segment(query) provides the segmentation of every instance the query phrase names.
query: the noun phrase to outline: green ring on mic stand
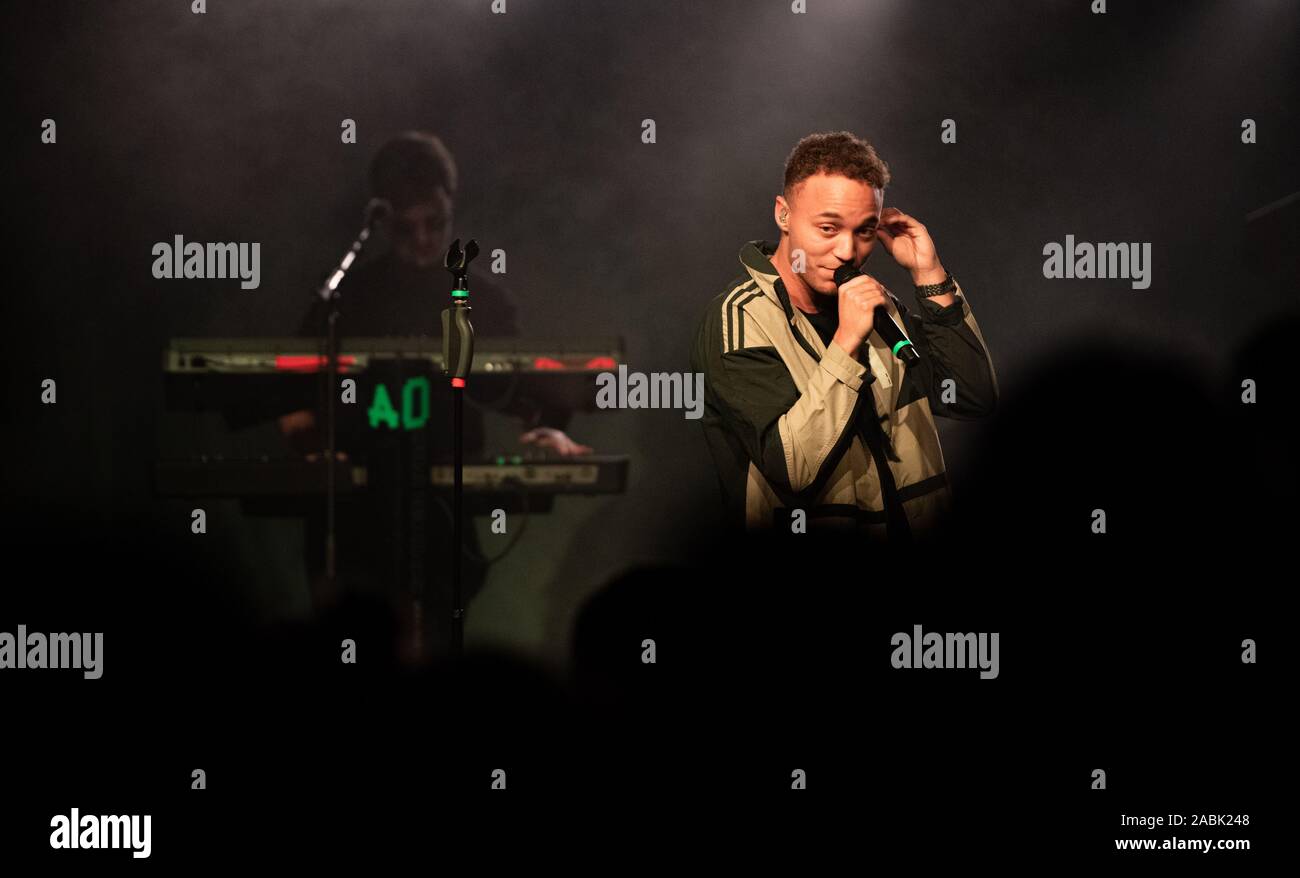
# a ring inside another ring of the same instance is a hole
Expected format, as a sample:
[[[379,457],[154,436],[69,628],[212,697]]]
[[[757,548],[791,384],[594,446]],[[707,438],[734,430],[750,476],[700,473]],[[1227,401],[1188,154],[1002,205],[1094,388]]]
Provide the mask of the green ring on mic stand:
[[[905,339],[896,344],[892,349],[892,353],[897,356],[899,350],[903,347],[908,345],[912,345],[912,341]]]

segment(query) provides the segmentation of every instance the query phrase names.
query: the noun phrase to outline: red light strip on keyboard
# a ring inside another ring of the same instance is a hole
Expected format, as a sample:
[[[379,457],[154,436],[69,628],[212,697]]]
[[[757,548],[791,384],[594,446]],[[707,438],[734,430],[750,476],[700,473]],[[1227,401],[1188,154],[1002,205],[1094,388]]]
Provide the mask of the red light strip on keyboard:
[[[279,371],[302,372],[315,372],[325,370],[328,358],[323,356],[277,355],[275,359],[275,369]],[[345,367],[356,366],[356,356],[339,356],[338,361],[340,371],[346,371]]]

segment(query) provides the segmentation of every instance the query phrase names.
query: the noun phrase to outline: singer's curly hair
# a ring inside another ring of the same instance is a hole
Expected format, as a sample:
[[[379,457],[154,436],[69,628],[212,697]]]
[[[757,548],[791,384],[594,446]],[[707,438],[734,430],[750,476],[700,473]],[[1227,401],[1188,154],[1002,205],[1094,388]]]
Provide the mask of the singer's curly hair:
[[[866,183],[877,189],[884,190],[891,179],[888,165],[879,157],[871,143],[846,131],[810,134],[801,139],[787,157],[784,176],[784,196],[789,202],[796,186],[806,179],[818,173],[837,174]]]
[[[454,159],[440,138],[427,132],[408,131],[386,142],[373,157],[370,167],[370,179],[372,195],[390,200],[398,209],[433,198],[439,188],[449,195],[454,196],[458,186],[458,174]]]

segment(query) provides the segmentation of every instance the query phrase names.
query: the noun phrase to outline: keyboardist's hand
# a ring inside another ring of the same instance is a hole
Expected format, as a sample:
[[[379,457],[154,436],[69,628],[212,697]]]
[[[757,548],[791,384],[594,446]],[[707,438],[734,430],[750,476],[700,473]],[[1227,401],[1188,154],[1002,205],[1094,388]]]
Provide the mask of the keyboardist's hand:
[[[576,442],[561,430],[547,427],[538,427],[524,433],[519,437],[519,441],[524,444],[531,444],[554,452],[562,456],[574,456],[585,455],[593,453],[593,448]]]
[[[307,462],[314,463],[321,459],[324,452],[319,450],[325,443],[319,431],[315,414],[307,410],[293,412],[282,416],[278,420],[280,431],[290,445],[297,453],[302,454]],[[341,462],[345,462],[349,459],[346,452],[338,450],[335,457]]]

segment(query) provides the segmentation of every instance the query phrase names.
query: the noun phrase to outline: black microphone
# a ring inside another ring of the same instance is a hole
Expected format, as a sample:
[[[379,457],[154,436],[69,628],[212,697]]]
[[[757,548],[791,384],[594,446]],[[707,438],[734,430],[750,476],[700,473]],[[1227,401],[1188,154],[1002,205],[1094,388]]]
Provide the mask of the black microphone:
[[[393,212],[392,204],[386,199],[376,197],[369,201],[364,212],[364,224],[367,229],[388,218]]]
[[[321,299],[326,301],[337,298],[337,288],[368,241],[376,224],[382,221],[392,214],[393,210],[392,204],[387,200],[379,198],[371,198],[364,211],[364,225],[347,253],[317,293]]]
[[[914,346],[884,306],[878,306],[874,309],[873,332],[889,345],[894,355],[907,366],[919,361],[920,357]],[[844,264],[834,271],[834,280],[838,288],[862,272],[851,264]]]

